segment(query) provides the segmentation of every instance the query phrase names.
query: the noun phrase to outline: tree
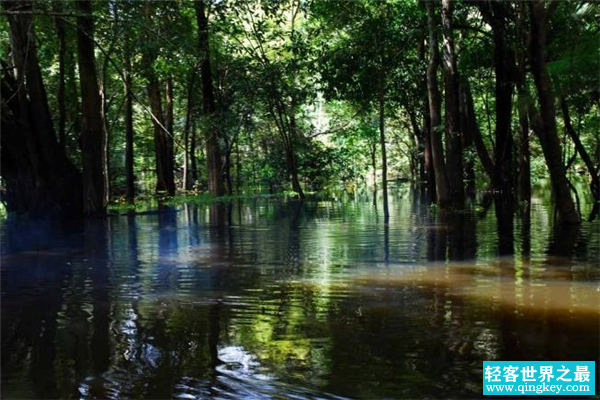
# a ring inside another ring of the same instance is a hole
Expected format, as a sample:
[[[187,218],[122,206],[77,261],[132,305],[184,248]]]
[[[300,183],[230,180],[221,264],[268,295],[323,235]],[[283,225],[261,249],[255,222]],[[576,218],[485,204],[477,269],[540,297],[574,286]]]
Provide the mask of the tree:
[[[78,0],[76,4],[79,14],[77,18],[77,27],[78,63],[80,72],[81,104],[82,111],[81,130],[81,144],[83,160],[83,174],[84,212],[89,215],[100,215],[104,213],[106,208],[104,171],[105,159],[103,155],[104,144],[106,139],[104,133],[104,124],[102,116],[102,103],[100,95],[96,71],[93,34],[94,28],[92,13],[92,3],[87,0]]]
[[[441,11],[444,43],[443,48],[444,84],[445,107],[446,153],[446,171],[450,192],[451,200],[454,206],[458,207],[462,207],[464,200],[463,163],[463,140],[460,128],[459,99],[459,90],[458,86],[459,80],[452,28],[452,4],[450,0],[442,0],[442,7]]]
[[[206,151],[208,183],[210,193],[216,196],[220,196],[224,194],[224,187],[222,175],[223,171],[220,144],[220,134],[218,124],[218,116],[214,96],[213,80],[211,66],[208,20],[206,16],[204,0],[195,2],[195,5],[198,31],[199,49],[200,57],[201,61],[200,72],[202,88],[202,97],[205,126],[204,131]]]
[[[131,40],[128,32],[126,32],[123,55],[124,69],[125,115],[125,140],[126,144],[125,155],[126,194],[126,198],[128,202],[133,203],[135,196],[134,151],[134,138],[133,115],[133,73],[131,59]]]
[[[529,4],[531,25],[530,30],[530,43],[529,52],[531,69],[537,91],[540,109],[539,113],[530,106],[530,118],[534,130],[539,138],[550,175],[553,193],[555,198],[560,220],[566,223],[580,223],[580,218],[574,205],[561,156],[562,152],[556,129],[555,100],[546,64],[546,48],[548,31],[547,25],[549,19],[556,7],[557,3],[546,4],[544,0],[537,0]]]
[[[506,195],[510,195],[514,187],[513,139],[511,130],[512,102],[514,83],[515,64],[514,54],[510,47],[508,42],[511,36],[507,27],[512,10],[511,5],[497,1],[487,1],[477,3],[485,20],[492,28],[494,51],[495,90],[496,122],[495,135],[494,168],[492,179],[494,188]]]
[[[3,74],[2,85],[2,133],[1,137],[2,164],[1,173],[7,189],[3,196],[9,210],[23,213],[56,215],[77,217],[83,213],[82,188],[81,176],[57,142],[39,62],[32,13],[34,9],[30,1],[6,2],[2,3],[8,16],[11,49],[15,75],[10,74],[11,69],[6,61],[2,61]]]
[[[427,82],[428,92],[432,156],[435,176],[437,199],[439,205],[445,207],[449,205],[451,201],[451,194],[446,169],[446,165],[441,137],[442,132],[441,121],[441,96],[439,90],[437,78],[437,73],[439,65],[439,54],[437,34],[437,25],[435,19],[434,4],[431,0],[426,2],[427,8],[429,36],[429,57],[427,71]]]
[[[171,196],[175,194],[175,186],[173,170],[174,166],[172,147],[172,138],[173,132],[169,131],[168,125],[170,124],[169,115],[166,115],[163,106],[162,94],[159,80],[154,68],[155,61],[158,57],[158,52],[156,46],[156,42],[148,47],[144,53],[144,70],[147,82],[147,92],[150,103],[151,115],[154,131],[154,137],[156,172],[157,179],[156,188],[156,192],[164,192]],[[154,5],[148,2],[143,5],[143,11],[145,19],[151,25],[155,14]],[[169,112],[169,106],[166,111]]]

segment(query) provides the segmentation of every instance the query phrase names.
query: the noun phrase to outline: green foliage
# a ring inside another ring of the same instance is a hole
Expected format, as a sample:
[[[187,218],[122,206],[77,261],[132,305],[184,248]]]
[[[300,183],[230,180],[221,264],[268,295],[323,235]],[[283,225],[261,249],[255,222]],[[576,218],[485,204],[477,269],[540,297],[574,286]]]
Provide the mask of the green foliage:
[[[174,80],[174,144],[177,187],[183,186],[184,136],[189,112],[189,133],[196,133],[194,156],[197,178],[192,197],[200,201],[214,201],[205,196],[207,183],[204,129],[209,123],[219,127],[221,153],[230,160],[229,169],[235,196],[290,191],[290,169],[286,155],[289,147],[294,147],[300,181],[307,191],[334,189],[370,182],[379,168],[377,108],[380,94],[384,96],[389,170],[392,177],[409,177],[417,181],[416,166],[423,156],[412,121],[422,130],[427,106],[426,70],[427,56],[426,10],[420,1],[241,0],[207,1],[211,60],[218,113],[210,122],[203,113],[198,32],[194,2],[185,1],[150,2],[151,16],[144,16],[145,2],[124,0],[94,3],[96,58],[109,143],[109,173],[112,199],[119,199],[125,190],[124,54],[131,51],[134,104],[134,145],[136,185],[141,199],[155,191],[154,135],[147,92],[148,72],[158,75],[162,89],[168,76]],[[556,94],[565,97],[571,110],[574,127],[597,165],[600,158],[598,103],[600,61],[596,3],[560,4],[552,16],[548,50],[549,67]],[[79,141],[80,110],[75,8],[71,2],[35,1],[35,28],[40,65],[54,122],[58,128],[59,60],[55,13],[64,14],[66,49],[65,67],[67,154],[81,168]],[[493,46],[490,27],[484,22],[477,6],[469,2],[458,2],[455,11],[459,72],[470,80],[476,116],[487,150],[493,154],[495,117]],[[538,140],[531,140],[531,171],[534,181],[547,176],[547,169]],[[0,49],[3,62],[10,67],[10,50],[7,17],[0,17]],[[464,159],[475,160],[478,186],[488,185],[475,152],[468,148]],[[507,38],[513,50],[518,49],[516,19],[511,16]],[[570,139],[563,135],[562,142],[566,158],[575,153]],[[568,172],[579,176],[586,166],[577,158]],[[518,128],[516,95],[513,117],[513,133],[516,144]],[[118,211],[130,207],[117,200],[110,208]],[[529,76],[526,84],[531,93],[535,92]],[[516,14],[516,2],[509,7]]]

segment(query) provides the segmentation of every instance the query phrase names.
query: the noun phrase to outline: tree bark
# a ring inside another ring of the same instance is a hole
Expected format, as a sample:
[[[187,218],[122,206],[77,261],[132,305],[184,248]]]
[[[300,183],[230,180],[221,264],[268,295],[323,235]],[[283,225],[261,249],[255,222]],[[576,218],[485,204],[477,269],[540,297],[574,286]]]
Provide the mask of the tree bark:
[[[66,45],[65,24],[61,17],[55,17],[55,25],[59,43],[58,56],[59,71],[58,76],[57,101],[59,118],[58,123],[58,141],[64,152],[66,145],[66,116],[65,93],[65,67]],[[62,12],[62,3],[57,1],[52,3],[54,11],[58,13]]]
[[[413,143],[415,147],[415,151],[413,153],[414,157],[415,168],[413,176],[417,178],[420,183],[426,182],[427,178],[427,173],[425,167],[425,162],[424,158],[425,150],[424,133],[417,120],[415,113],[411,111],[408,111],[410,121],[413,132]]]
[[[512,100],[514,85],[513,80],[514,62],[514,54],[507,42],[509,35],[507,27],[508,10],[506,5],[498,1],[477,3],[485,21],[492,27],[492,34],[494,45],[495,95],[495,105],[496,117],[493,184],[494,189],[505,195],[513,193],[514,184],[513,141],[511,130]]]
[[[431,121],[428,100],[427,96],[425,96],[423,104],[423,129],[422,127],[424,146],[424,153],[423,157],[426,176],[428,199],[433,202],[437,200],[436,190],[435,173],[433,161],[432,148],[432,136]],[[427,73],[425,79],[425,88],[427,84]]]
[[[150,104],[151,112],[153,116],[152,120],[154,131],[154,141],[155,151],[156,173],[157,177],[156,192],[164,192],[171,196],[175,194],[175,188],[173,170],[172,154],[169,150],[170,137],[173,133],[167,129],[168,122],[163,109],[160,85],[158,78],[153,69],[153,65],[158,55],[153,50],[149,49],[145,52],[143,61],[147,83],[147,91]],[[143,13],[149,25],[154,14],[152,9],[153,5],[151,2],[145,2],[143,8]]]
[[[597,204],[600,200],[600,181],[597,170],[591,158],[582,143],[579,136],[575,131],[572,125],[569,110],[564,96],[561,96],[559,100],[565,128],[567,132],[573,141],[576,149],[585,164],[591,179],[590,185],[590,189],[595,201],[594,211],[591,217],[594,218],[596,213]]]
[[[58,144],[51,118],[37,54],[35,31],[31,14],[33,7],[30,1],[3,1],[3,6],[6,11],[24,12],[7,16],[15,76],[11,75],[13,69],[2,63],[3,74],[0,106],[2,111],[0,143],[2,166],[0,170],[6,188],[3,198],[9,212],[67,216],[80,216],[83,212],[82,186],[81,175],[67,157],[63,148]]]
[[[379,122],[379,137],[381,153],[382,181],[383,210],[384,214],[384,218],[387,222],[389,218],[388,191],[387,172],[387,154],[386,150],[385,127],[385,77],[382,69],[380,78],[378,100]]]
[[[99,90],[95,60],[93,35],[94,27],[92,12],[92,3],[88,0],[78,0],[76,3],[79,14],[77,18],[77,34],[78,60],[80,79],[82,119],[81,124],[81,144],[83,160],[83,174],[84,212],[88,215],[101,215],[105,213],[106,204],[105,191],[106,191],[104,174],[106,161],[103,155],[103,150],[105,145],[104,124],[102,116],[102,103]]]
[[[517,87],[518,99],[519,136],[518,149],[518,174],[517,179],[518,193],[520,200],[529,202],[531,197],[530,151],[529,140],[530,129],[527,109],[528,104],[531,100],[527,87],[526,76],[527,33],[525,26],[526,10],[525,3],[521,3],[516,6],[518,12],[516,26],[516,33],[517,41],[515,55],[515,79]]]
[[[519,106],[519,149],[518,172],[518,191],[520,200],[530,201],[531,195],[531,185],[530,162],[529,135],[529,122],[526,110],[523,110],[521,106]]]
[[[124,83],[125,91],[125,139],[126,143],[125,154],[126,195],[126,198],[129,203],[133,203],[135,199],[135,186],[134,163],[134,138],[133,115],[132,71],[131,64],[131,53],[129,37],[127,35],[125,39],[124,60],[124,69],[125,79]]]
[[[473,144],[484,171],[491,181],[494,173],[494,165],[483,140],[476,118],[472,94],[468,80],[466,77],[462,77],[459,90],[460,94],[461,121],[463,132],[466,137],[469,137]]]
[[[444,41],[443,52],[443,56],[445,96],[445,115],[447,176],[450,189],[452,202],[455,207],[462,208],[464,201],[464,190],[462,157],[463,149],[460,127],[458,82],[458,72],[452,30],[452,4],[450,0],[442,0],[442,24]]]
[[[198,180],[198,174],[196,158],[196,146],[197,148],[196,140],[197,136],[196,127],[195,121],[192,121],[191,129],[190,148],[190,172],[191,178],[190,187],[193,188],[195,184]]]
[[[561,160],[561,147],[557,133],[555,111],[554,96],[546,64],[547,24],[550,13],[546,9],[544,0],[538,0],[528,3],[531,15],[530,49],[530,63],[535,85],[537,90],[540,107],[539,115],[533,115],[530,119],[539,138],[549,171],[560,221],[567,223],[580,223],[580,218],[575,208],[563,164]]]
[[[292,189],[298,194],[301,199],[304,199],[305,197],[304,193],[299,181],[297,163],[295,150],[295,146],[297,134],[296,129],[295,109],[295,105],[292,101],[291,108],[289,118],[289,136],[287,142],[287,155],[288,167],[292,182]]]
[[[434,4],[431,0],[426,3],[428,15],[429,43],[429,58],[427,72],[427,80],[429,107],[430,123],[430,132],[432,155],[435,177],[437,197],[438,204],[442,207],[447,207],[450,203],[450,191],[447,177],[441,137],[442,128],[441,123],[441,96],[439,90],[437,79],[437,73],[439,65],[439,55],[436,24],[434,10]]]
[[[166,122],[164,118],[160,88],[158,80],[153,73],[148,82],[147,90],[151,108],[151,112],[158,121],[153,120],[154,135],[157,179],[156,192],[165,192],[169,193],[168,165],[168,156],[165,150],[167,148],[166,127]]]
[[[204,127],[207,164],[207,170],[208,186],[210,193],[216,196],[222,196],[224,193],[224,184],[222,175],[223,169],[222,164],[220,144],[220,134],[216,119],[218,118],[215,102],[211,67],[208,25],[208,21],[206,16],[204,0],[195,2],[196,15],[198,28],[199,50],[201,61],[201,66],[200,70],[202,86],[202,95],[204,116],[207,121],[207,127]]]
[[[373,140],[370,146],[371,163],[372,171],[372,175],[374,191],[377,191],[377,174],[376,155],[376,151],[377,141]]]
[[[184,145],[184,154],[183,177],[183,181],[182,188],[185,190],[191,190],[193,185],[190,173],[190,147],[189,149],[190,141],[190,132],[193,115],[193,93],[196,74],[196,70],[191,70],[190,76],[188,84],[186,117],[184,129],[184,135],[183,139]]]
[[[167,132],[166,133],[166,147],[164,150],[166,158],[166,172],[168,183],[167,191],[171,196],[175,194],[176,189],[174,175],[175,168],[174,155],[174,107],[173,80],[172,76],[168,76],[166,81],[165,98],[166,113],[165,116]]]

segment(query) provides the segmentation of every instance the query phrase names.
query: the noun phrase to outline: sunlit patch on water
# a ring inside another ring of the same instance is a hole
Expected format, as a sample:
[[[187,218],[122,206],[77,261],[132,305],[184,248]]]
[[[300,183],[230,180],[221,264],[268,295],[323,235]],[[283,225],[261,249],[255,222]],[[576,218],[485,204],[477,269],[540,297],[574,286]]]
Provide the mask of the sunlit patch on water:
[[[406,194],[392,198],[390,224],[385,224],[369,199],[346,202],[257,202],[230,209],[225,219],[210,215],[215,210],[185,204],[178,212],[106,218],[72,230],[6,223],[0,237],[2,248],[2,398],[174,398],[185,399],[448,398],[474,398],[481,395],[481,360],[583,360],[600,354],[600,287],[600,231],[597,224],[585,224],[567,235],[552,225],[552,211],[538,204],[532,207],[529,224],[519,213],[507,232],[491,210],[484,218],[465,213],[442,215]]]
[[[580,313],[600,316],[600,281],[595,278],[591,280],[578,280],[571,268],[547,268],[531,270],[531,266],[517,266],[500,261],[487,265],[435,264],[427,266],[399,269],[390,269],[384,272],[376,271],[365,274],[360,273],[350,278],[348,284],[352,286],[361,286],[365,288],[400,288],[404,286],[410,286],[430,291],[435,290],[443,290],[446,296],[459,297],[469,301],[483,302],[490,306],[496,306],[513,309],[517,312],[538,312],[543,311],[555,314],[571,314]],[[593,278],[598,275],[598,269],[586,267]]]

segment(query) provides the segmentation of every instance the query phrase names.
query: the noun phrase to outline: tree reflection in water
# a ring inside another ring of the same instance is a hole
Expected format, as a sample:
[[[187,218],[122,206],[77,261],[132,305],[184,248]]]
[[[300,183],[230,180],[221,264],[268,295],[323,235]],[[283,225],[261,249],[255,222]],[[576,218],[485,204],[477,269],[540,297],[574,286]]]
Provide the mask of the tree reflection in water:
[[[599,354],[599,301],[597,260],[600,253],[598,225],[585,224],[577,230],[553,224],[551,208],[536,203],[515,209],[498,202],[485,214],[442,212],[429,207],[424,196],[401,189],[391,199],[391,217],[388,225],[375,210],[371,193],[346,201],[281,202],[268,199],[203,207],[190,204],[143,215],[112,217],[78,226],[61,226],[48,222],[3,221],[2,241],[2,395],[6,398],[168,398],[389,397],[480,397],[481,360],[584,360]]]

